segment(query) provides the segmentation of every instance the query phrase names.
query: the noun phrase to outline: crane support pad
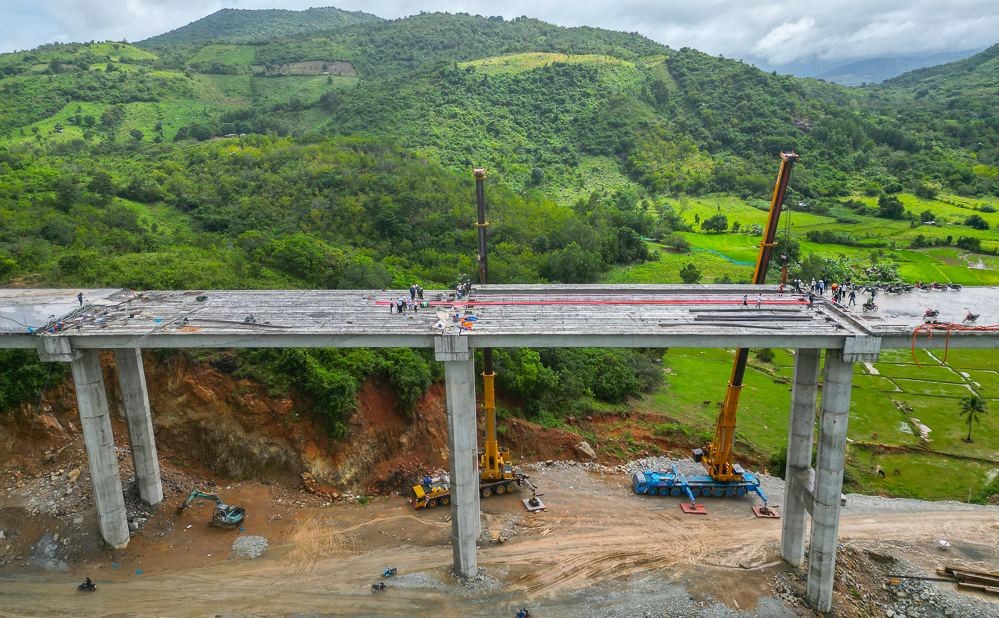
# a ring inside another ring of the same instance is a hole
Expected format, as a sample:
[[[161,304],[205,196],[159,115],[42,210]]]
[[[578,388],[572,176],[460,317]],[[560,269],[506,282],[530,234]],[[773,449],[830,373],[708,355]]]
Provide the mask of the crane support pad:
[[[546,505],[541,501],[537,499],[537,506],[532,506],[530,503],[531,499],[523,499],[522,501],[528,511],[533,513],[539,511],[546,510]]]
[[[683,501],[680,505],[684,513],[689,514],[693,514],[706,515],[707,513],[706,508],[701,504],[689,504]]]
[[[764,507],[752,507],[753,511],[758,518],[765,518],[780,519],[780,516],[774,507],[762,506]]]

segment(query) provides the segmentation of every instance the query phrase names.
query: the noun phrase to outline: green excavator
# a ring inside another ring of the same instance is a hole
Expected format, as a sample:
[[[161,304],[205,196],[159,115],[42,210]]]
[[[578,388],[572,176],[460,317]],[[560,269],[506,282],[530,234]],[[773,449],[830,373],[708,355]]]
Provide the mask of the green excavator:
[[[190,495],[184,503],[178,507],[178,513],[182,512],[189,507],[196,498],[211,500],[215,502],[216,506],[213,512],[211,521],[209,523],[210,526],[233,530],[245,520],[245,509],[243,508],[224,504],[220,498],[213,494],[209,494],[201,493],[195,490]]]

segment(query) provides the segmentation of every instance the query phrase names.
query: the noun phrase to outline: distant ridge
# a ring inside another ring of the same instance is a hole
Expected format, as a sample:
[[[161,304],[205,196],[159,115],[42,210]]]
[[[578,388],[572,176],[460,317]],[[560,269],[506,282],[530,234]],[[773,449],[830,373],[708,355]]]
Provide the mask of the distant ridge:
[[[979,53],[982,49],[951,52],[943,52],[927,56],[918,56],[882,57],[863,60],[838,67],[820,75],[818,77],[827,81],[849,86],[858,86],[864,83],[878,83],[910,71],[944,64],[964,59]]]
[[[297,11],[278,9],[257,10],[223,9],[175,30],[136,43],[137,47],[154,48],[175,45],[203,44],[210,41],[242,42],[296,34],[325,31],[350,25],[382,22],[382,18],[361,11],[350,12],[331,7],[323,7]]]

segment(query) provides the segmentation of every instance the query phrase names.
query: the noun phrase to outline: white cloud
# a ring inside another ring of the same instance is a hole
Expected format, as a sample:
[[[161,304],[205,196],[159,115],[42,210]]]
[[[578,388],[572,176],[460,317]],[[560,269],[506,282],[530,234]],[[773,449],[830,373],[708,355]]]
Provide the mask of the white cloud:
[[[490,3],[461,0],[327,0],[342,9],[366,11],[390,19],[423,12],[444,11],[512,17],[526,15],[564,26],[584,25],[637,32],[675,48],[687,46],[715,55],[746,59],[773,67],[811,60],[842,62],[883,55],[926,53],[977,48],[999,43],[999,2],[989,0],[880,0],[876,3],[851,0],[701,0],[693,3],[688,0],[547,0],[500,0]],[[311,0],[4,0],[4,20],[0,21],[0,51],[29,48],[53,40],[127,39],[134,41],[175,29],[224,7],[249,9],[280,8],[300,10],[319,3]]]
[[[795,22],[786,22],[770,30],[753,48],[754,53],[766,58],[772,63],[779,64],[797,59],[799,51],[812,35],[817,21],[810,17],[804,17]]]

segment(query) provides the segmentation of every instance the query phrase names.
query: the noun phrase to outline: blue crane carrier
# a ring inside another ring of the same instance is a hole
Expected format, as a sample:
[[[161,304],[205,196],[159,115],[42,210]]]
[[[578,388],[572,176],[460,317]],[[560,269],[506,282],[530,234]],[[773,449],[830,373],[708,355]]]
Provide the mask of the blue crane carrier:
[[[679,473],[674,465],[671,472],[665,470],[636,472],[632,479],[634,490],[639,494],[680,497],[685,494],[693,504],[698,496],[743,496],[749,493],[756,493],[767,503],[767,498],[760,488],[760,482],[754,475],[743,470],[737,463],[734,467],[741,476],[740,481],[720,482],[707,475],[697,475],[689,476]]]

